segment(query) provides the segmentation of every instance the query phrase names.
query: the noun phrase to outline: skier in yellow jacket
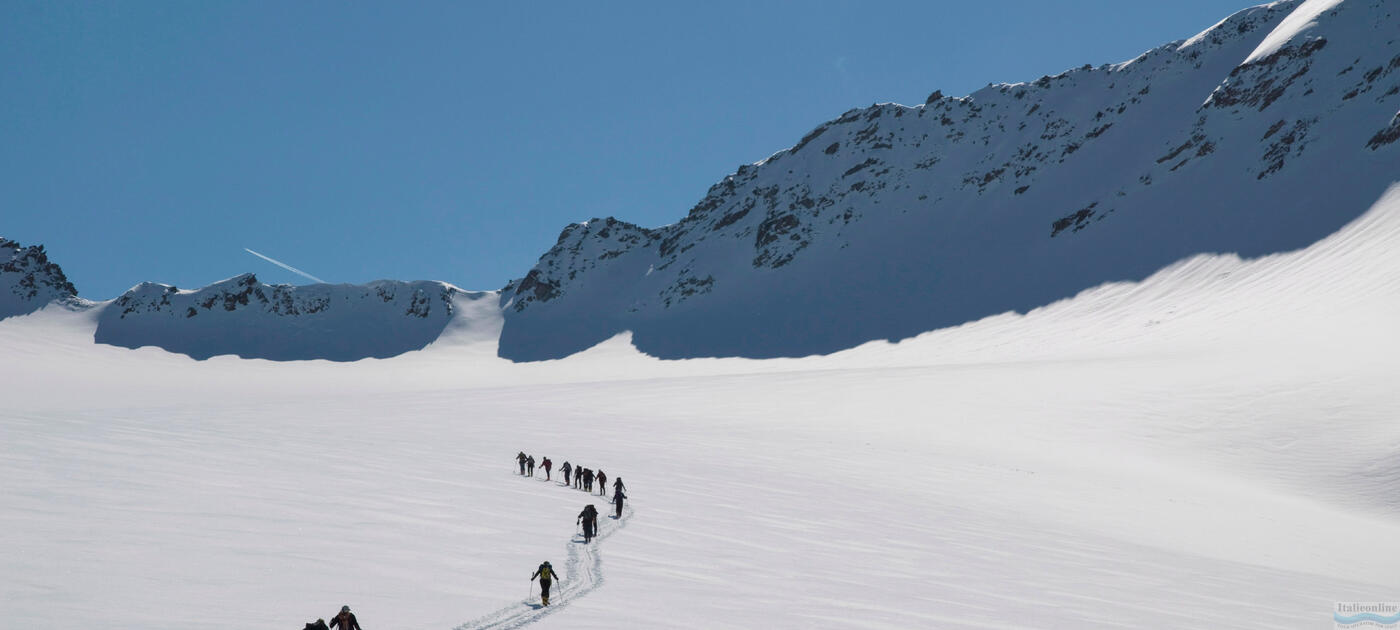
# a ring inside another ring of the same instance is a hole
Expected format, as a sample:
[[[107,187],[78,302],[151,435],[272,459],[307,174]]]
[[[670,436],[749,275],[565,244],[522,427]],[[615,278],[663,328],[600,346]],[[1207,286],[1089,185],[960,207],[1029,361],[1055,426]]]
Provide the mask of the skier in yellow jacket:
[[[535,573],[531,577],[532,582],[537,576],[540,582],[542,603],[545,607],[549,605],[549,595],[552,582],[555,578],[555,574],[550,563],[547,560],[540,565]]]

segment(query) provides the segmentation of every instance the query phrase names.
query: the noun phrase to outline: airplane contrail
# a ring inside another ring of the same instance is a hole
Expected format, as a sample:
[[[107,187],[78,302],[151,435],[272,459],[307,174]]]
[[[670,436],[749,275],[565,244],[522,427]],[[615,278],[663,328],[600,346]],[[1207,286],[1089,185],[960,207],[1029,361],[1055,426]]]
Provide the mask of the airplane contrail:
[[[318,283],[327,284],[325,281],[310,274],[248,248],[244,248],[247,252],[287,270],[312,280]]]

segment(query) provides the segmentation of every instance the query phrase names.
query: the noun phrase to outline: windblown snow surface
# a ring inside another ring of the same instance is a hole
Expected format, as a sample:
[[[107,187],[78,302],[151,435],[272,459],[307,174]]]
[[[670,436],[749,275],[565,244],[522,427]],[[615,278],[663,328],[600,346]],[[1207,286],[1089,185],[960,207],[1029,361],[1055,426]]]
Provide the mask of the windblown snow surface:
[[[495,357],[501,313],[490,300],[461,300],[444,334],[427,348],[387,360],[278,362],[220,357],[199,361],[153,348],[132,350],[92,343],[95,312],[53,307],[0,321],[0,628],[178,628],[210,624],[292,629],[350,604],[368,630],[482,628],[1329,628],[1334,601],[1395,601],[1400,550],[1400,392],[1400,193],[1393,191],[1341,231],[1302,250],[1250,260],[1210,254],[1181,261],[1138,283],[1105,285],[1024,315],[1005,314],[893,344],[878,342],[833,355],[797,359],[660,361],[635,352],[625,335],[564,360],[517,365]],[[626,481],[633,511],[620,521],[603,518],[602,538],[585,547],[574,538],[576,513],[590,501],[609,513],[605,499],[515,473],[512,458],[518,450],[603,470]],[[563,592],[548,609],[526,603],[530,572],[546,558],[564,573]]]

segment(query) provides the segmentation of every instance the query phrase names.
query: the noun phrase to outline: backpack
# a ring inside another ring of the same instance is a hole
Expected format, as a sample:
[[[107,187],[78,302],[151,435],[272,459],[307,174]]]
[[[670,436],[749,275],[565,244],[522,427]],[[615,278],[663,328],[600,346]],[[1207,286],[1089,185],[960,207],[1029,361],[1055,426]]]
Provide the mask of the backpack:
[[[329,629],[324,619],[319,619],[313,623],[309,623],[305,624],[304,630],[329,630]]]
[[[552,573],[552,567],[547,563],[540,566],[539,571],[539,576],[542,581],[552,581],[554,577]]]

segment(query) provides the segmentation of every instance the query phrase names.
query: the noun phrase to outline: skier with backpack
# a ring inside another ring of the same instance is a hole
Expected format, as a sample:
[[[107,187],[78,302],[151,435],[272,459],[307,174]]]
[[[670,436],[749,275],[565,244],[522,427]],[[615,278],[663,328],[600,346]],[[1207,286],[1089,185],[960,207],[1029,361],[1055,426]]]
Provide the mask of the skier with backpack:
[[[541,465],[542,469],[546,472],[547,481],[551,480],[550,479],[552,464],[551,460],[547,456],[542,459]]]
[[[620,519],[622,516],[623,509],[626,496],[621,489],[616,489],[613,499],[615,506],[615,519]]]
[[[528,476],[534,477],[534,470],[536,461],[532,455],[527,457],[526,464]]]
[[[621,492],[625,492],[625,487],[621,478],[619,476],[614,483],[614,489],[615,493]]]
[[[594,472],[590,469],[584,469],[584,479],[583,488],[585,492],[591,493],[592,488],[595,477]]]
[[[596,473],[595,477],[600,489],[600,496],[606,496],[606,480],[607,478],[604,472],[600,470]]]
[[[561,468],[563,474],[564,484],[566,486],[570,485],[570,475],[572,468],[571,464],[567,460]]]
[[[537,576],[540,582],[542,603],[543,606],[549,606],[549,594],[552,582],[555,578],[555,574],[549,561],[544,561],[538,568],[536,572],[530,577],[533,582]]]
[[[585,544],[591,541],[591,538],[595,536],[597,531],[597,520],[598,513],[594,505],[589,504],[581,511],[575,524],[582,524],[584,540]]]
[[[330,628],[338,628],[341,630],[362,630],[355,616],[350,610],[349,605],[343,605],[339,614],[334,617],[329,624]]]
[[[516,458],[519,465],[521,476],[525,475],[525,472],[527,456],[523,452],[519,452]]]

